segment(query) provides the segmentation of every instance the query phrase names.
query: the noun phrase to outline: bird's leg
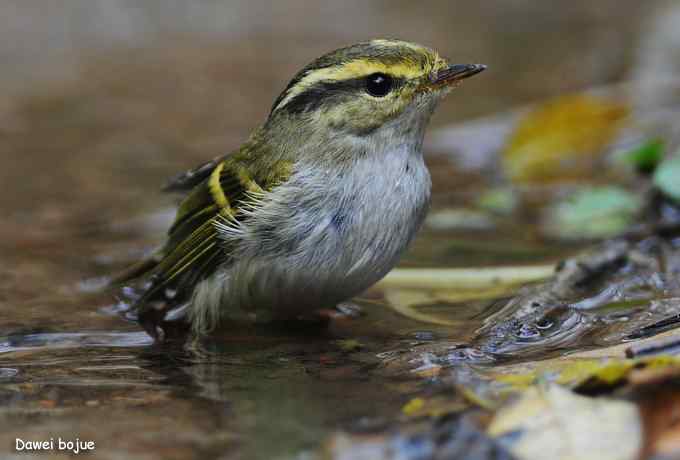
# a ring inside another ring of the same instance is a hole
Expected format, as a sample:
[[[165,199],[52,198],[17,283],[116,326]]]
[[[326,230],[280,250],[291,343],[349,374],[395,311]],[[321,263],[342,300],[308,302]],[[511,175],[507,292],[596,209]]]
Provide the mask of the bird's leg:
[[[166,311],[164,303],[160,302],[155,302],[148,305],[148,307],[138,314],[138,322],[149,335],[153,338],[155,343],[161,343],[165,340],[166,334],[162,324]]]
[[[161,343],[174,338],[182,338],[189,332],[190,326],[187,315],[190,304],[189,302],[182,304],[175,304],[164,301],[156,301],[158,302],[148,303],[145,309],[138,314],[137,321],[152,338],[154,339],[155,343]]]

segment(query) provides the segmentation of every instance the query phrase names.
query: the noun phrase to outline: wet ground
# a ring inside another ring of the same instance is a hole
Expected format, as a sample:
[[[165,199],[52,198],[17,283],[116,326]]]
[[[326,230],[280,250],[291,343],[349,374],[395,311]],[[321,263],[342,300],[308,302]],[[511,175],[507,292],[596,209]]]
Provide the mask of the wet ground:
[[[1,231],[0,386],[3,426],[0,442],[3,452],[12,452],[15,440],[76,439],[95,441],[97,458],[179,459],[204,458],[285,458],[317,447],[327,434],[341,427],[377,424],[398,414],[401,407],[424,383],[407,372],[393,373],[383,367],[389,355],[417,344],[468,341],[495,305],[489,303],[436,305],[436,316],[456,320],[458,327],[425,324],[403,317],[388,308],[379,291],[366,294],[367,301],[359,300],[364,316],[333,320],[328,331],[290,331],[265,327],[230,329],[207,341],[200,356],[178,347],[155,348],[140,328],[118,317],[116,295],[97,292],[105,276],[122,268],[156,243],[173,211],[171,198],[152,192],[173,169],[161,153],[175,147],[152,140],[142,144],[139,133],[116,113],[93,118],[88,108],[104,103],[107,97],[80,87],[77,92],[26,101],[4,135],[3,150],[18,159],[3,179],[11,192],[2,196],[6,212]],[[488,229],[494,244],[480,243],[479,232],[426,230],[403,261],[407,267],[484,266],[552,262],[574,250],[540,242],[520,220],[504,230]],[[433,160],[439,208],[462,198],[446,189],[456,172],[442,159]],[[148,158],[137,170],[129,171],[121,157]],[[51,152],[39,163],[20,160],[44,148]]]
[[[422,290],[417,309],[432,319],[425,323],[395,312],[389,304],[409,303],[413,290],[374,289],[355,302],[363,308],[361,317],[337,317],[327,330],[243,326],[225,330],[204,342],[199,353],[177,346],[156,347],[138,327],[121,319],[115,293],[98,292],[106,276],[124,267],[158,241],[172,213],[172,199],[149,193],[174,166],[165,164],[161,152],[178,147],[139,142],[138,133],[115,113],[93,118],[88,108],[103,101],[100,93],[92,93],[94,100],[68,92],[57,96],[28,100],[15,115],[13,129],[5,133],[3,149],[19,157],[43,148],[51,150],[42,163],[17,162],[4,179],[13,193],[3,195],[6,212],[0,238],[3,257],[0,320],[0,386],[3,451],[12,452],[15,440],[79,439],[96,442],[96,458],[178,459],[207,458],[289,458],[316,450],[327,436],[338,429],[369,430],[398,416],[404,403],[427,390],[442,369],[452,370],[459,380],[470,384],[470,365],[488,367],[622,342],[631,331],[671,315],[677,305],[649,307],[649,303],[676,292],[657,279],[657,292],[644,289],[654,282],[640,278],[638,285],[607,297],[604,287],[591,290],[600,296],[590,308],[558,310],[544,316],[517,317],[505,304],[518,290],[482,292],[477,300],[456,300],[456,296]],[[517,212],[469,229],[470,217],[462,228],[429,223],[403,261],[403,267],[478,267],[550,265],[590,244],[557,243],[542,237],[533,214]],[[446,158],[431,157],[436,193],[433,215],[467,205],[475,195],[489,185],[489,177],[458,173]],[[148,163],[130,172],[123,161],[109,161],[124,156],[148,158]],[[89,151],[87,161],[73,152]]]
[[[225,49],[211,42],[196,55],[196,45],[129,55],[127,50],[110,50],[85,62],[74,82],[50,84],[21,95],[3,109],[0,129],[1,193],[0,255],[0,453],[3,458],[31,458],[14,450],[16,440],[77,439],[95,442],[94,459],[230,459],[311,458],[328,436],[338,430],[370,432],[391,423],[414,396],[436,392],[443,380],[485,390],[482,378],[499,366],[630,342],[641,329],[677,314],[679,287],[650,261],[660,254],[677,264],[678,241],[640,238],[622,250],[626,257],[605,268],[617,283],[615,293],[605,285],[593,284],[553,309],[529,312],[520,307],[535,304],[537,292],[554,292],[570,283],[569,275],[554,284],[460,293],[445,289],[375,288],[354,302],[362,308],[359,316],[337,316],[326,330],[244,326],[219,332],[193,351],[179,345],[156,347],[138,327],[117,315],[122,306],[114,293],[98,291],[106,279],[158,243],[173,213],[174,198],[156,192],[168,176],[238,144],[265,112],[282,76],[292,73],[292,62],[272,56],[266,73],[248,65],[272,45],[255,41],[246,47],[230,49],[230,61],[220,58]],[[499,216],[472,214],[454,224],[431,221],[404,258],[403,268],[469,268],[508,266],[552,266],[595,242],[557,242],[541,233],[539,214],[531,209],[551,195],[541,188],[528,192],[528,207]],[[433,215],[469,208],[483,191],[502,182],[497,171],[483,166],[474,172],[457,167],[454,156],[440,155],[447,145],[431,143],[428,159],[433,172],[435,194]],[[449,105],[439,123],[496,110],[509,102],[540,97],[556,89],[579,87],[583,81],[554,76],[569,73],[569,60],[538,88],[519,84],[493,97],[477,88],[478,99],[461,99],[460,111]],[[298,54],[313,55],[331,44],[293,39]],[[624,72],[614,63],[587,81],[599,83]],[[489,90],[508,77],[496,74]],[[52,452],[49,458],[70,458],[67,453]],[[648,329],[647,336],[667,329]]]
[[[489,306],[482,303],[476,308],[448,305],[437,305],[437,316],[465,321],[455,328],[426,325],[401,316],[386,307],[377,291],[362,303],[364,316],[334,320],[328,331],[287,331],[264,327],[226,331],[205,343],[206,351],[198,357],[181,348],[156,348],[139,328],[115,315],[115,296],[95,293],[101,277],[126,265],[136,254],[151,247],[170,211],[149,218],[109,208],[109,203],[92,203],[89,198],[63,203],[52,194],[47,204],[36,200],[33,208],[15,212],[2,227],[3,262],[0,355],[0,376],[3,426],[0,443],[9,452],[15,438],[38,440],[61,437],[96,441],[98,458],[285,458],[306,449],[313,449],[331,430],[356,424],[374,424],[393,415],[423,383],[408,374],[387,376],[381,365],[388,353],[435,341],[465,341],[481,323]],[[504,240],[514,244],[510,251],[480,246],[476,237],[429,231],[421,239],[403,263],[410,266],[442,266],[457,261],[465,266],[491,265],[500,261],[554,261],[559,252],[535,241],[510,234]],[[151,212],[156,198],[139,197],[140,202],[148,201]],[[54,173],[59,164],[48,167]]]

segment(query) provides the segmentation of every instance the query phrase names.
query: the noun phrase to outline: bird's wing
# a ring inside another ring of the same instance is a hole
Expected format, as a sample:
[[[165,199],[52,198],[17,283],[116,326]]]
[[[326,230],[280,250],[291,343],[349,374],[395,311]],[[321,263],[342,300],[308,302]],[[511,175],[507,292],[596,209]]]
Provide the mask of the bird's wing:
[[[163,191],[170,192],[186,192],[190,191],[195,187],[208,178],[215,168],[220,162],[224,161],[224,157],[218,157],[202,164],[194,168],[173,177],[169,180],[163,188]]]
[[[168,311],[189,301],[195,285],[212,274],[228,257],[229,243],[218,236],[216,225],[228,223],[237,225],[245,217],[241,211],[244,206],[253,206],[253,196],[262,196],[283,180],[283,176],[275,177],[269,173],[258,177],[250,172],[248,164],[231,156],[206,163],[172,180],[165,190],[177,191],[190,190],[179,206],[175,219],[169,230],[166,242],[148,258],[141,261],[113,281],[118,284],[126,284],[141,281],[145,283],[140,296],[135,302],[134,308],[142,325],[155,337],[157,325]],[[278,165],[276,170],[283,171],[287,169]]]

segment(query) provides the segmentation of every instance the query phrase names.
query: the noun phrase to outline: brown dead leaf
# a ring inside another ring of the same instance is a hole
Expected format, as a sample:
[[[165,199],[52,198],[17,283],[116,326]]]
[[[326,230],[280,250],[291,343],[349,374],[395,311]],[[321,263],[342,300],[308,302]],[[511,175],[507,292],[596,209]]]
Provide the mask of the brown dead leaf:
[[[655,455],[677,458],[680,453],[680,391],[676,389],[655,392],[654,397],[646,399],[639,404],[640,412],[645,434],[644,451],[643,458],[648,458]]]

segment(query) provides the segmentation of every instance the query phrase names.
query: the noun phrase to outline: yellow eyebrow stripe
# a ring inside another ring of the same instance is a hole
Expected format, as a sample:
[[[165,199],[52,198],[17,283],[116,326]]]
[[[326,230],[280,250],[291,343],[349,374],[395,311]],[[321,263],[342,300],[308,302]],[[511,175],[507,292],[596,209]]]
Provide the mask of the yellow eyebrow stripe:
[[[387,73],[398,78],[412,79],[422,75],[424,71],[419,65],[413,62],[405,61],[401,63],[396,63],[388,64],[372,59],[356,59],[336,66],[318,69],[312,71],[307,74],[291,89],[278,106],[283,107],[294,98],[316,84],[322,81],[330,82],[356,78],[369,75],[373,73]]]
[[[427,49],[420,45],[400,40],[380,39],[375,39],[370,41],[370,44],[374,46],[393,47],[410,48],[410,49],[420,53],[430,53],[437,54],[433,50]]]

